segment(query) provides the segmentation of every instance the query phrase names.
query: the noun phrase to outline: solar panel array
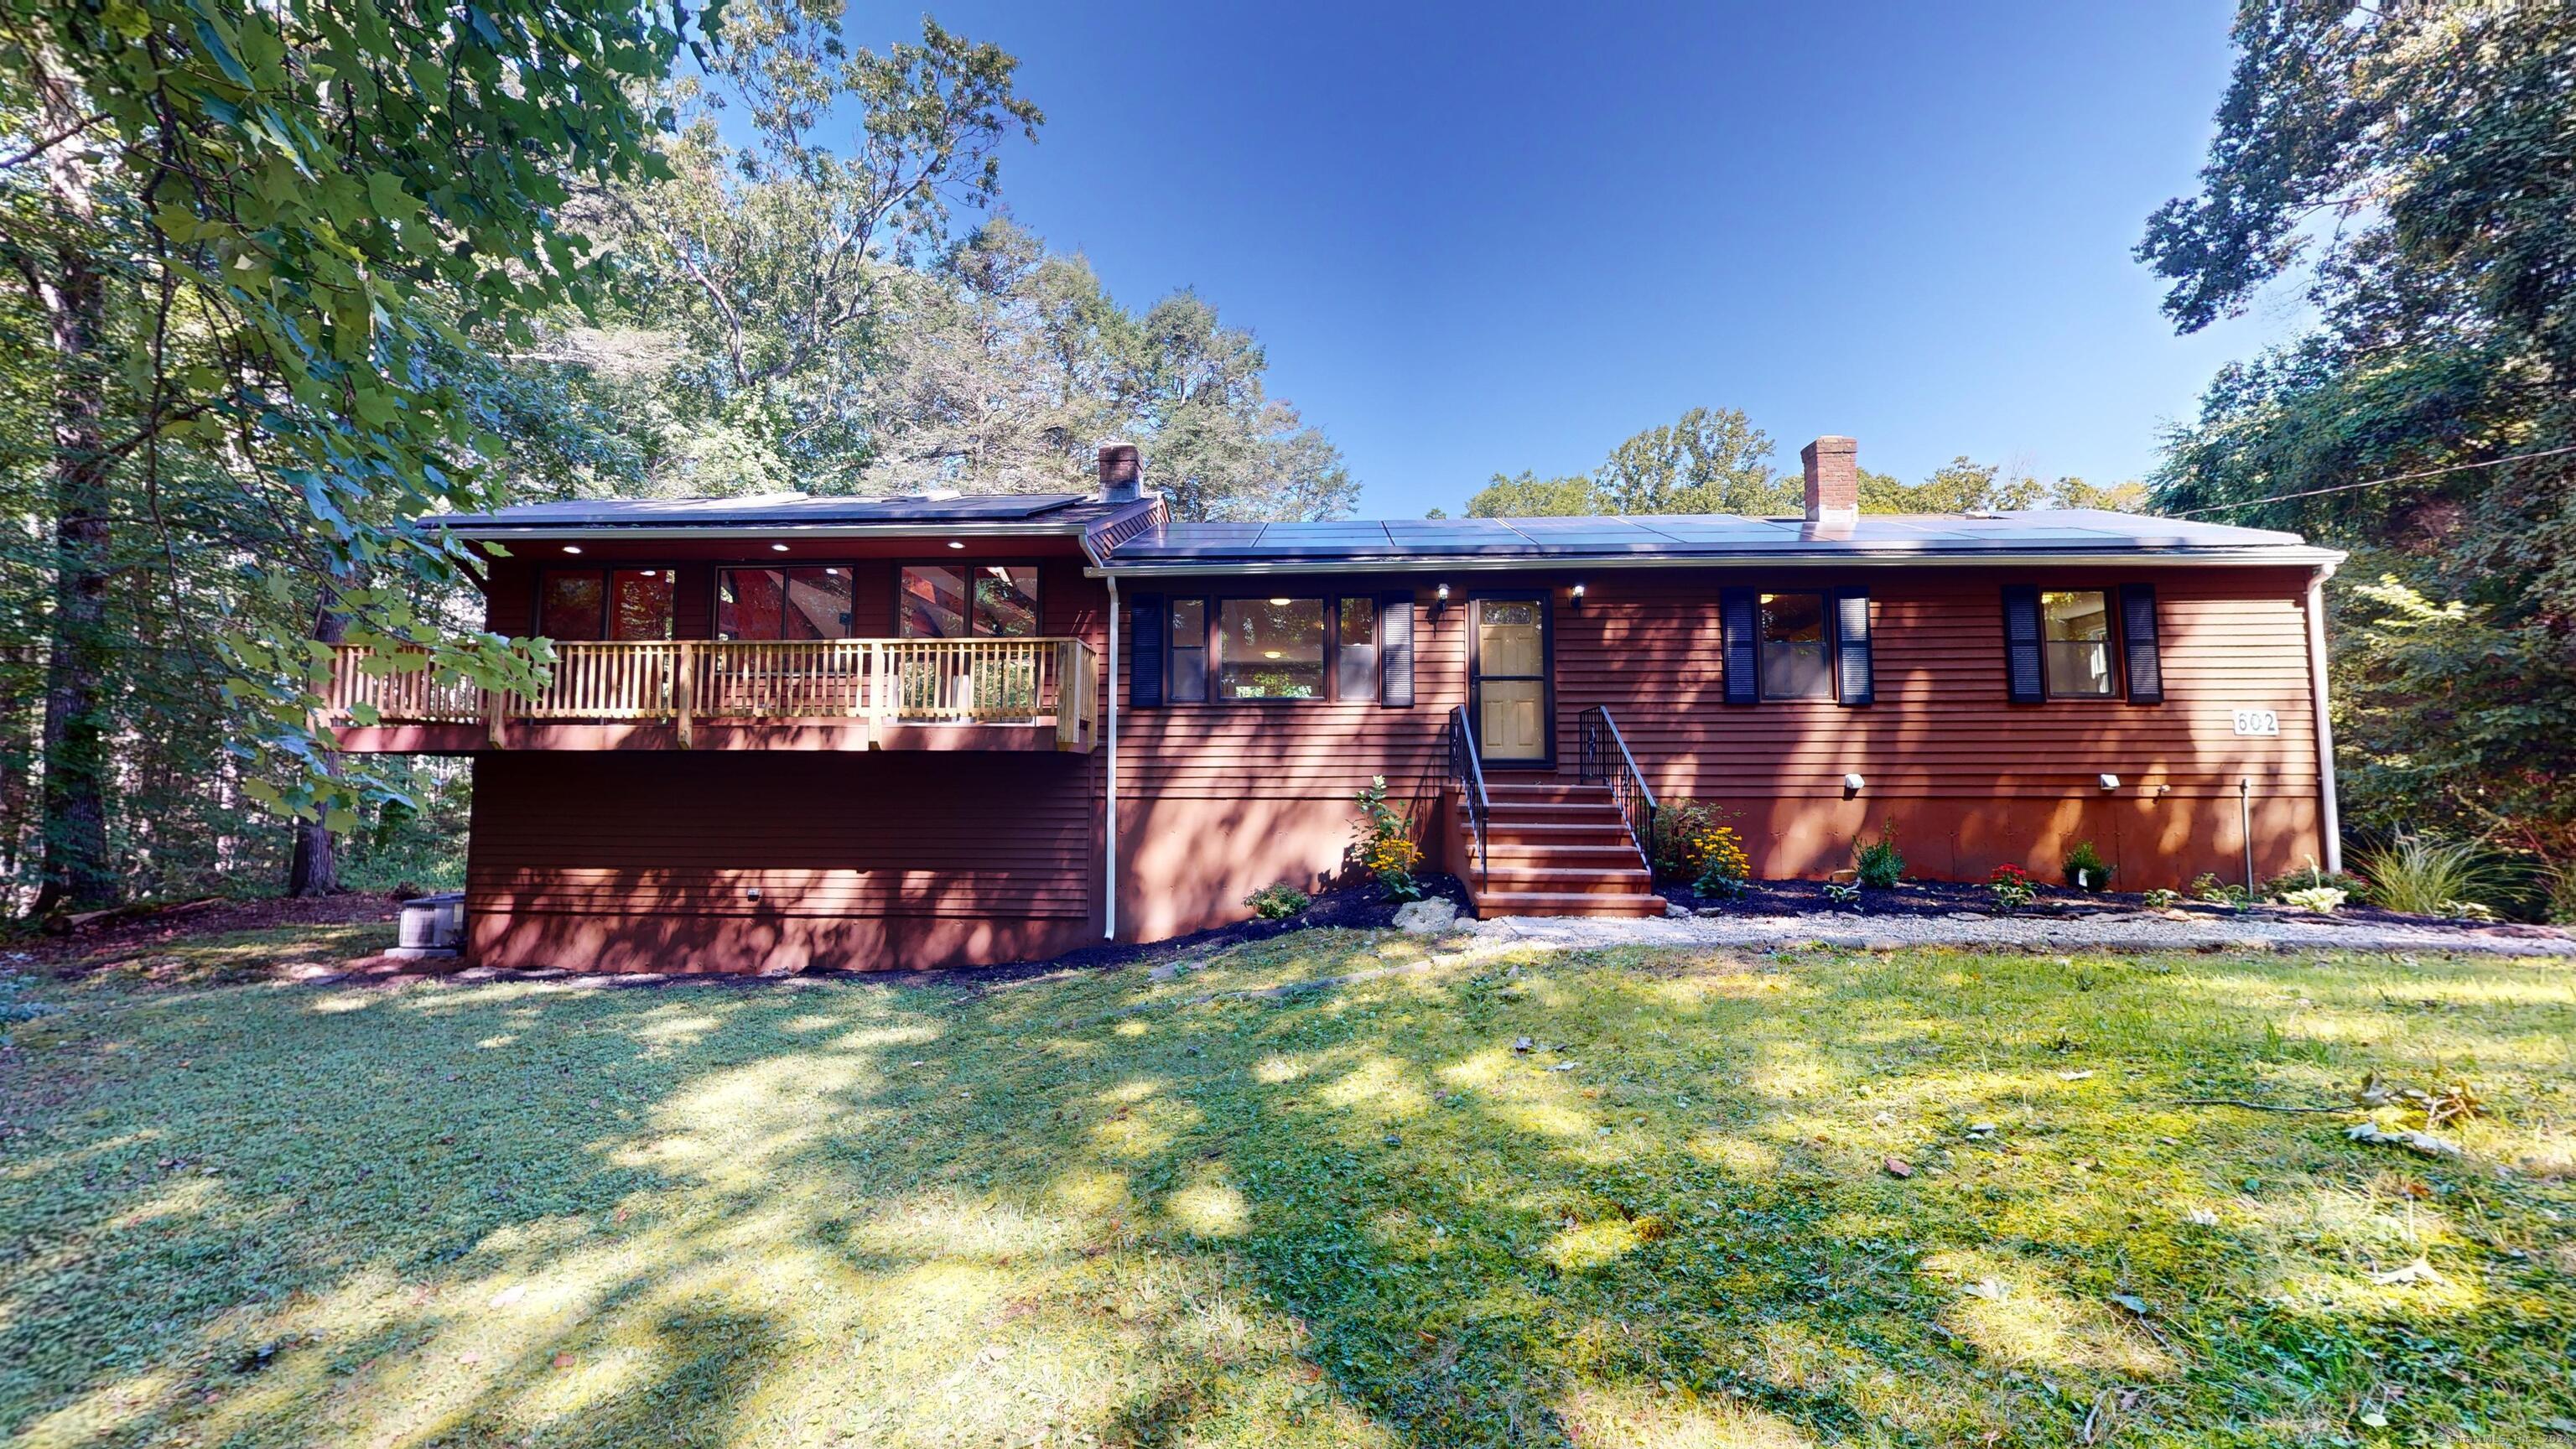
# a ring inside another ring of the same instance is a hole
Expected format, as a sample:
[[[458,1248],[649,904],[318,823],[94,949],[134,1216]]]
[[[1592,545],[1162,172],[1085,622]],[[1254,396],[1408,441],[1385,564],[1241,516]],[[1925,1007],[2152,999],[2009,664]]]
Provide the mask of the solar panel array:
[[[1946,554],[2224,549],[2297,546],[2301,541],[2293,534],[2090,510],[2038,510],[1983,517],[1959,515],[1867,515],[1848,525],[1811,525],[1800,519],[1766,519],[1730,515],[1489,518],[1302,523],[1177,523],[1141,535],[1116,549],[1117,562],[1249,561],[1331,558],[1358,561],[1426,558],[1758,555],[1767,553]]]
[[[459,529],[586,526],[608,528],[648,526],[758,527],[792,525],[1006,522],[1031,519],[1091,500],[1080,494],[914,496],[879,498],[786,494],[749,497],[624,500],[584,500],[516,505],[489,514],[441,516],[423,520],[430,525]]]

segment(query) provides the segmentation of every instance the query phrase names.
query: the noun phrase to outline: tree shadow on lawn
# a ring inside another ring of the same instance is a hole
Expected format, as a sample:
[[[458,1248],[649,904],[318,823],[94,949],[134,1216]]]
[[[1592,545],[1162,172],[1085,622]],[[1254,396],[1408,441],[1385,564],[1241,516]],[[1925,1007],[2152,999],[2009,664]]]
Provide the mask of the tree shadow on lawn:
[[[1022,1443],[1091,1432],[1106,1442],[1552,1443],[2065,1442],[2105,1392],[2145,1387],[2131,1412],[2214,1436],[2340,1433],[2360,1401],[2536,1420],[2557,1389],[2524,1373],[2570,1331],[2571,1308],[2542,1278],[2499,1277],[2494,1221],[2522,1210],[2467,1166],[2391,1170],[2312,1121],[2242,1120],[2158,1105],[2214,1083],[2247,1093],[2319,1092],[2366,1059],[2402,1060],[2384,988],[2365,970],[2300,986],[2338,1001],[2280,1044],[2277,971],[1933,956],[1782,966],[1638,952],[1466,962],[1293,1001],[1186,1001],[1131,972],[987,994],[867,985],[632,994],[529,986],[215,993],[46,1018],[18,1069],[79,1075],[61,1127],[7,1150],[9,1236],[28,1246],[0,1275],[0,1427],[32,1445],[115,1443],[178,1434],[238,1444]],[[1229,965],[1289,977],[1345,970],[1371,939],[1316,933],[1239,952]],[[2543,1021],[2482,1040],[2498,1083],[2565,1064]],[[2424,1255],[2446,1270],[2442,1285],[2374,1285],[2368,1270]],[[2477,1387],[2445,1373],[2476,1352]]]

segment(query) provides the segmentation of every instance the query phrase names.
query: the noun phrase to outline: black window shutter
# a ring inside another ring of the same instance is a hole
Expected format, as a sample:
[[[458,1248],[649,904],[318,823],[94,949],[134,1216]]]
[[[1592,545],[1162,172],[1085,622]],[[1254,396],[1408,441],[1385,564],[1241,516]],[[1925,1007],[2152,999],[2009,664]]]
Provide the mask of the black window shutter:
[[[2045,701],[2039,592],[2035,585],[2006,585],[2002,591],[2007,657],[2008,700],[2014,703],[2040,703]]]
[[[1874,671],[1868,593],[1864,588],[1845,588],[1835,594],[1837,644],[1836,649],[1838,697],[1843,706],[1867,706],[1874,703]]]
[[[1728,705],[1750,705],[1759,699],[1756,636],[1756,591],[1749,588],[1727,588],[1720,590],[1723,696]]]
[[[2133,704],[2161,704],[2164,699],[2156,602],[2152,584],[2134,583],[2119,586],[2128,701]]]
[[[1164,595],[1146,593],[1134,595],[1129,657],[1130,672],[1128,704],[1138,709],[1164,704],[1166,608]]]
[[[1386,707],[1412,707],[1415,702],[1414,663],[1414,599],[1410,593],[1385,595],[1379,602],[1379,631],[1380,703]]]

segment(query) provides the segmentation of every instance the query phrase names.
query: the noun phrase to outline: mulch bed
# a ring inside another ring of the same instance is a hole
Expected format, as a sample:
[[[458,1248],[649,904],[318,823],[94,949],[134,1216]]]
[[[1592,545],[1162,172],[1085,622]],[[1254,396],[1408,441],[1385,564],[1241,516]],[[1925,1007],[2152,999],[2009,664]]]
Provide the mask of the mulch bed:
[[[1906,881],[1889,890],[1863,890],[1860,902],[1846,905],[1829,899],[1820,880],[1757,881],[1733,899],[1700,897],[1687,882],[1658,888],[1667,900],[1700,914],[1743,917],[1778,917],[1831,914],[1876,917],[1948,918],[1964,913],[2000,916],[1991,892],[1981,884]],[[2345,924],[2399,925],[2456,931],[2465,934],[2554,940],[2567,934],[2555,928],[2515,923],[2489,923],[2401,913],[2355,903],[2339,908],[2331,918]],[[2142,893],[2078,891],[2043,887],[2037,899],[2014,914],[2045,919],[2072,919],[2152,911]],[[2227,907],[2186,900],[2170,908],[2211,921],[2256,916],[2309,916],[2297,908],[2264,904],[2244,913]]]

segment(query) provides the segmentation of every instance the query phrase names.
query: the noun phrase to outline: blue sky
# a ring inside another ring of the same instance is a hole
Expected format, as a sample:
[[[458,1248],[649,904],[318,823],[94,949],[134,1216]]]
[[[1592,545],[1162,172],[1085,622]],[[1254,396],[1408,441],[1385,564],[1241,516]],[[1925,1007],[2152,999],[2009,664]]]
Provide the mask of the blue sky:
[[[2151,208],[2192,185],[2229,64],[2227,0],[1648,6],[1305,4],[1262,9],[1222,4],[1018,5],[965,0],[936,8],[941,23],[1021,56],[1023,89],[1050,117],[1035,145],[1014,142],[1003,161],[1007,208],[1060,249],[1082,251],[1129,306],[1192,285],[1267,347],[1273,386],[1339,443],[1364,488],[1363,515],[1408,516],[1459,503],[1494,471],[1582,472],[1624,437],[1699,405],[1740,407],[1781,443],[1784,465],[1816,433],[1855,435],[1863,466],[1916,480],[1954,455],[2109,483],[2150,469],[2162,428],[2189,415],[2214,368],[2288,334],[2300,319],[2292,298],[2193,338],[2175,338],[2157,312],[2157,281],[2129,256]],[[848,31],[861,44],[916,32],[919,10],[859,4]]]

